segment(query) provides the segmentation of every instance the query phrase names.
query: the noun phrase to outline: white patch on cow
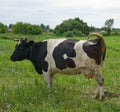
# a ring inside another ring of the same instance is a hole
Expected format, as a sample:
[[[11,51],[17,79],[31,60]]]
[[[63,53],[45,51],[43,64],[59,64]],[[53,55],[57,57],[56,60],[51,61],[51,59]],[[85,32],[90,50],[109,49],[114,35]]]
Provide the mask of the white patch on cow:
[[[96,42],[87,41],[89,45],[96,45],[98,43]]]
[[[77,42],[74,47],[76,53],[76,57],[74,59],[75,63],[77,67],[81,67],[82,68],[87,66],[89,64],[87,63],[91,63],[89,61],[91,60],[84,51],[82,47],[83,47],[83,43],[86,41],[82,41],[82,40],[78,42]]]
[[[59,45],[59,44],[65,40],[67,39],[62,38],[64,39],[48,39],[47,42],[47,55],[45,59],[46,62],[47,60],[49,67],[48,65],[48,70],[51,70],[48,72],[52,73],[56,73],[57,71],[56,72],[57,69],[55,63],[55,62],[52,55],[53,53],[54,48]]]
[[[65,59],[69,58],[68,57],[67,54],[64,54],[63,57]]]

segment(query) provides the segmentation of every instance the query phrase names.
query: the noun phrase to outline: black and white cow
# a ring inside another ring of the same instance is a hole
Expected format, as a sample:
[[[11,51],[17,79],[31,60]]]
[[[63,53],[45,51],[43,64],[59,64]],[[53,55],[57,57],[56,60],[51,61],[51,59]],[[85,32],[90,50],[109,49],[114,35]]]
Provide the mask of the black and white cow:
[[[44,77],[47,83],[48,87],[50,87],[53,81],[55,72],[56,73],[71,74],[83,74],[85,77],[90,78],[94,77],[96,79],[98,86],[98,90],[97,97],[101,99],[103,98],[104,94],[103,86],[104,80],[102,76],[102,70],[103,62],[105,57],[106,47],[103,37],[99,34],[97,33],[93,33],[89,35],[87,40],[66,39],[50,39],[40,42],[29,41],[25,39],[21,39],[17,44],[13,53],[10,58],[13,61],[20,61],[26,59],[30,60],[33,64],[34,65],[36,70],[39,74],[43,74]],[[96,36],[98,38],[92,40],[88,39],[92,36]]]

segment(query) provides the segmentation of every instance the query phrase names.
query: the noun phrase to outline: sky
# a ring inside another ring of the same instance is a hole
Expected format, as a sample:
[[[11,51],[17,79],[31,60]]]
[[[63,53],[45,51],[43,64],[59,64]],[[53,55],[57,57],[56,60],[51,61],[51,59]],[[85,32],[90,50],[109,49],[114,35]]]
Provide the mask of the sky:
[[[55,28],[55,26],[63,22],[61,21],[67,20],[71,18],[75,18],[78,17],[88,24],[90,26],[98,27],[99,28],[103,27],[106,20],[111,18],[114,19],[114,28],[120,28],[120,0],[0,0],[0,22],[4,23],[5,25],[14,24],[19,21],[25,22],[33,24],[37,24],[39,25],[41,24],[48,25],[52,28]]]

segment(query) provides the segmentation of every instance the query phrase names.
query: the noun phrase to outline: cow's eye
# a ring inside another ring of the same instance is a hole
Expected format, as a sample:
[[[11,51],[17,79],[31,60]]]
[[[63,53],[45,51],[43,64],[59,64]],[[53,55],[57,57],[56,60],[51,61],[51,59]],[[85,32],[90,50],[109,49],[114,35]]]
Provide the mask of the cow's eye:
[[[22,50],[24,49],[24,46],[21,46],[17,45],[16,44],[15,49]]]

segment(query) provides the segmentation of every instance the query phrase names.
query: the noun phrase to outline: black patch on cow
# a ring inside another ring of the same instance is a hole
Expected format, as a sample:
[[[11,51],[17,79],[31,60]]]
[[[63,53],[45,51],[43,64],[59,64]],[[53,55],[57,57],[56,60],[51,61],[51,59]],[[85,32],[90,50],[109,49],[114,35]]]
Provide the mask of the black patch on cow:
[[[42,70],[44,70],[46,73],[48,69],[48,64],[45,60],[45,58],[47,55],[47,41],[43,41],[45,42],[38,42],[34,43],[34,45],[32,47],[30,52],[31,52],[30,60],[31,60],[35,67],[36,71],[40,74],[42,74]]]
[[[74,68],[75,66],[75,64],[73,60],[69,58],[68,57],[65,61],[66,65],[71,68]]]
[[[78,43],[78,40],[72,39],[68,39],[62,42],[57,46],[55,48],[53,52],[53,57],[55,61],[56,67],[62,70],[62,69],[66,69],[67,67],[72,68],[74,68],[76,66],[74,60],[70,59],[76,57],[76,53],[74,49],[74,46],[77,41]],[[65,53],[67,56],[67,57],[65,60],[63,56]]]
[[[99,65],[99,64],[101,64],[101,59],[102,59],[101,57],[102,57],[103,54],[102,54],[102,50],[101,50],[101,40],[100,39],[89,40],[90,42],[93,42],[93,43],[98,43],[94,45],[90,45],[89,42],[86,42],[83,44],[83,48],[87,55],[91,58],[95,59],[96,63]],[[103,57],[104,58],[104,57]]]

